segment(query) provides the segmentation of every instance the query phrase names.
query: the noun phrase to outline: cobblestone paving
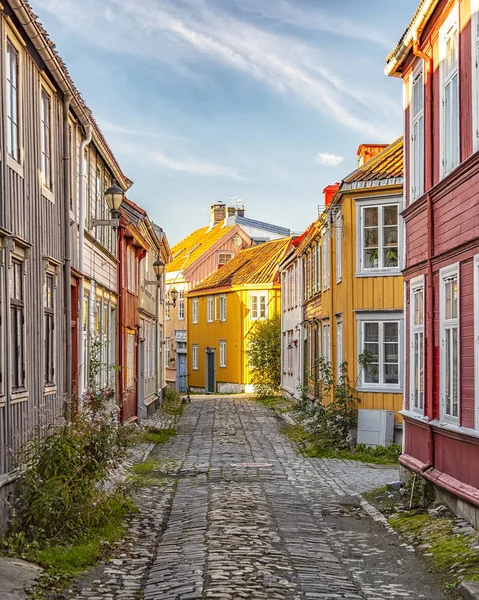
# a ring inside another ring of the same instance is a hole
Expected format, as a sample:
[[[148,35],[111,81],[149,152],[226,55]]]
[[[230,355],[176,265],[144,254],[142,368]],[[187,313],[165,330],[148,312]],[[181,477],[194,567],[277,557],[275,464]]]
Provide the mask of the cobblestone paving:
[[[203,598],[221,600],[398,599],[403,598],[437,600],[443,597],[442,590],[416,554],[380,522],[382,518],[364,502],[359,494],[397,478],[397,471],[379,469],[347,461],[308,459],[297,454],[289,441],[280,433],[276,416],[262,405],[243,399],[224,398],[194,399],[179,421],[178,435],[151,452],[164,476],[164,482],[144,489],[139,495],[140,509],[132,523],[129,542],[120,548],[124,555],[97,569],[97,579],[84,584],[76,599],[81,600],[199,600]]]

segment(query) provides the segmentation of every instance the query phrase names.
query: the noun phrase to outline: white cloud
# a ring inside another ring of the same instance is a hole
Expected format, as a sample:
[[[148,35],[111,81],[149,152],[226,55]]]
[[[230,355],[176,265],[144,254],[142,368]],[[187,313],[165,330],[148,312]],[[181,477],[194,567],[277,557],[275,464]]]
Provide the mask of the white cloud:
[[[344,157],[329,153],[318,153],[314,160],[315,163],[326,167],[337,167],[345,160]]]
[[[362,83],[353,85],[346,67],[342,75],[323,66],[331,55],[327,48],[321,48],[320,42],[313,46],[294,36],[281,33],[276,29],[270,31],[264,26],[250,23],[220,8],[215,0],[163,0],[157,3],[150,0],[105,0],[100,3],[96,0],[36,0],[36,5],[50,12],[68,29],[75,28],[77,34],[86,37],[89,43],[99,45],[116,54],[129,54],[149,61],[162,62],[181,74],[208,72],[207,59],[257,81],[273,93],[297,100],[345,128],[359,132],[373,141],[392,138],[395,134],[388,131],[391,113],[400,114],[400,107],[377,93],[371,93],[370,87]],[[290,1],[279,4],[281,10],[274,19],[286,18],[295,23],[305,20]],[[362,30],[359,24],[351,25],[345,21],[337,28],[346,36]],[[320,13],[314,13],[317,27],[327,28],[328,24]],[[254,6],[251,0],[241,0],[250,6]],[[260,7],[266,6],[265,0],[261,0]]]
[[[245,181],[246,179],[237,168],[198,161],[194,159],[176,159],[168,156],[162,152],[157,151],[150,154],[151,157],[157,165],[167,169],[190,174],[209,177],[220,177],[229,178],[237,180]]]

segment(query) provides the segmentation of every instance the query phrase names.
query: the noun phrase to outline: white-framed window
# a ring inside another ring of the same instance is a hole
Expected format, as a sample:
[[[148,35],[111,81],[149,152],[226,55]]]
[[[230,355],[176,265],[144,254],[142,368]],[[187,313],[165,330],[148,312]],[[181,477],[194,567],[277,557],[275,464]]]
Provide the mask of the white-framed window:
[[[459,163],[460,158],[459,121],[459,74],[458,65],[459,43],[458,10],[457,4],[440,30],[440,48],[441,82],[440,96],[441,108],[441,168],[443,177],[453,170]]]
[[[331,359],[330,352],[330,326],[329,322],[325,322],[322,326],[323,335],[322,352],[322,356],[328,363]]]
[[[126,384],[126,388],[130,389],[134,386],[135,380],[135,333],[128,331],[127,334],[127,353]]]
[[[330,231],[325,229],[322,239],[323,258],[322,262],[323,270],[323,283],[322,288],[325,289],[329,288],[330,282]]]
[[[20,162],[20,140],[19,132],[20,128],[19,119],[20,106],[19,97],[20,53],[14,42],[9,37],[6,41],[6,101],[7,123],[7,152],[15,161]]]
[[[220,308],[220,321],[225,323],[226,319],[226,296],[227,295],[223,294],[219,296]]]
[[[342,279],[342,214],[339,209],[335,216],[335,230],[336,252],[336,282],[339,283]]]
[[[219,366],[222,368],[226,368],[226,341],[224,340],[220,340],[219,343],[219,355],[220,353],[219,362]]]
[[[400,392],[402,388],[403,367],[402,362],[403,334],[403,313],[391,312],[377,312],[357,313],[358,327],[358,355],[368,353],[369,361],[365,367],[358,366],[360,374],[357,388],[365,391],[387,391]]]
[[[228,262],[230,261],[233,256],[233,252],[219,252],[218,255],[218,268],[222,267],[223,266]]]
[[[207,299],[207,322],[210,323],[214,322],[214,297],[212,296],[208,296]]]
[[[250,293],[250,319],[252,320],[263,319],[267,318],[267,301],[268,297],[267,293]]]
[[[165,312],[165,320],[170,320],[171,316],[170,309],[171,306],[170,301],[170,294],[168,290],[165,295],[165,302],[164,306]]]
[[[50,387],[55,385],[55,336],[54,332],[55,326],[55,300],[56,278],[55,273],[47,271],[44,278],[44,386]]]
[[[338,317],[336,324],[336,341],[337,377],[339,379],[341,372],[341,366],[343,362],[343,338],[342,319]]]
[[[411,135],[409,168],[410,172],[410,197],[412,201],[422,195],[424,191],[424,64],[421,58],[410,76],[411,99],[410,108],[410,123]]]
[[[194,370],[198,370],[198,354],[199,356],[198,349],[198,344],[193,344],[192,347],[192,369]]]
[[[20,392],[26,390],[25,355],[26,346],[25,331],[25,275],[24,261],[16,257],[12,259],[10,274],[10,311],[11,319],[10,323],[11,329],[11,385],[13,393]]]
[[[373,199],[357,202],[357,220],[358,224],[357,241],[357,276],[374,275],[399,274],[402,267],[402,253],[403,245],[402,240],[403,224],[399,214],[402,208],[402,202],[396,201],[392,198],[384,198],[383,200]]]
[[[194,324],[198,324],[198,316],[199,302],[198,298],[193,298],[192,301],[192,323]]]
[[[165,341],[165,367],[169,369],[170,364],[171,354],[171,338],[166,336]]]
[[[424,343],[425,338],[424,329],[424,277],[420,276],[410,281],[410,310],[409,314],[410,322],[410,346],[411,350],[410,357],[410,409],[423,414],[424,412],[424,354],[425,350]]]
[[[440,358],[440,381],[441,419],[458,422],[459,418],[460,398],[460,346],[459,315],[460,311],[459,300],[459,265],[456,263],[440,270],[440,341],[441,345]]]
[[[42,184],[51,191],[52,187],[52,169],[51,165],[52,157],[52,145],[51,122],[51,110],[52,102],[50,94],[42,86],[40,99],[41,105],[41,161],[41,168]]]
[[[185,303],[184,290],[180,290],[178,296],[178,320],[184,320],[185,318]]]

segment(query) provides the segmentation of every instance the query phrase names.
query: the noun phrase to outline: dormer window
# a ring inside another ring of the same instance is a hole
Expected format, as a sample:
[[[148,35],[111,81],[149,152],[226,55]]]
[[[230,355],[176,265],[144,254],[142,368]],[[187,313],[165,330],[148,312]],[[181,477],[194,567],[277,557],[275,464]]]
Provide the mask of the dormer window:
[[[220,268],[226,264],[233,257],[233,253],[229,252],[220,252],[218,255],[218,268]]]

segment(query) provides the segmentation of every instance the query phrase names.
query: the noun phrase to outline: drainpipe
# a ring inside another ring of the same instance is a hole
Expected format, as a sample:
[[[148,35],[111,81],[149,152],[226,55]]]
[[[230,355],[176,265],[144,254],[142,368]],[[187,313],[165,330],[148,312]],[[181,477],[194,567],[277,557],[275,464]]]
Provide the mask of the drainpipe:
[[[85,228],[86,206],[85,164],[84,155],[86,147],[90,144],[92,137],[92,128],[89,123],[86,128],[86,138],[80,143],[79,196],[79,236],[78,240],[79,250],[78,254],[79,258],[78,269],[81,274],[84,275],[84,248]],[[84,278],[80,278],[79,293],[79,315],[78,328],[79,332],[78,339],[78,358],[79,362],[78,377],[78,394],[80,404],[84,393],[84,371],[85,367],[84,360],[84,335],[83,331],[84,311]]]
[[[71,187],[70,176],[71,171],[70,164],[70,151],[69,128],[68,118],[70,105],[72,98],[71,94],[64,94],[63,111],[63,179],[64,187],[63,191],[64,201],[64,286],[65,320],[65,392],[64,415],[67,420],[71,417],[72,389],[72,330],[71,325],[72,317],[71,294],[71,245],[70,206]]]
[[[430,422],[434,417],[434,384],[435,372],[434,349],[434,288],[432,259],[434,255],[434,212],[432,199],[428,191],[427,196],[427,275],[426,298],[426,351],[425,364],[429,365],[426,382],[426,415]],[[429,190],[433,185],[434,158],[433,149],[433,82],[432,78],[434,70],[433,57],[421,50],[419,39],[421,32],[417,32],[413,44],[413,54],[423,60],[425,64],[426,81],[425,90],[425,174],[424,182],[425,189]],[[428,425],[428,460],[423,470],[434,466],[434,433],[432,427]]]

